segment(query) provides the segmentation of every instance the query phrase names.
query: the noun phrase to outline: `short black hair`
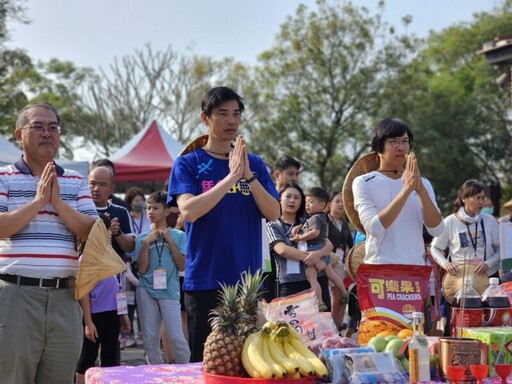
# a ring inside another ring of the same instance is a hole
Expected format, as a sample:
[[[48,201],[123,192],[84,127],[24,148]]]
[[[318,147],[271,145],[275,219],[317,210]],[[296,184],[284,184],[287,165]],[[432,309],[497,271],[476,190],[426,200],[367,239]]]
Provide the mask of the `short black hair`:
[[[301,163],[294,158],[288,155],[285,155],[277,160],[274,165],[274,171],[278,171],[281,172],[286,169],[292,167],[296,167],[299,171],[301,167]]]
[[[114,177],[115,175],[115,168],[114,163],[110,160],[106,158],[102,158],[104,159],[100,159],[93,161],[93,162],[91,166],[91,170],[98,167],[102,166],[107,167],[112,169]]]
[[[324,189],[320,187],[312,187],[307,191],[306,196],[313,197],[326,204],[328,204],[330,197],[328,192]]]
[[[150,203],[156,203],[161,204],[165,207],[167,207],[167,196],[168,196],[166,192],[158,191],[151,193],[147,201]]]
[[[388,138],[399,137],[405,134],[408,136],[410,145],[409,148],[412,148],[413,142],[413,135],[409,127],[405,123],[400,120],[396,118],[387,118],[378,122],[374,128],[374,132],[372,140],[372,150],[382,154],[383,152],[385,142]]]
[[[243,98],[230,88],[222,86],[219,87],[215,87],[209,90],[205,96],[201,104],[201,111],[205,113],[206,116],[210,117],[213,109],[223,103],[228,101],[237,100],[241,114],[244,110],[245,106],[244,105]]]

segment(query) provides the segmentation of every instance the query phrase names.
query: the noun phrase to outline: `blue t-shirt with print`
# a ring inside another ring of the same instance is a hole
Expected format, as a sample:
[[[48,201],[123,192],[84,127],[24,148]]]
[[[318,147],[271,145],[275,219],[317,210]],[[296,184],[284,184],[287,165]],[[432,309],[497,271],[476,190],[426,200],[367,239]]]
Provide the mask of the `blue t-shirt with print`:
[[[187,242],[186,259],[186,268],[183,289],[188,291],[220,289],[219,283],[234,284],[240,279],[241,273],[250,269],[253,273],[262,267],[262,216],[249,187],[243,180],[239,180],[210,211],[192,223],[186,223]],[[208,191],[229,174],[229,160],[212,157],[201,148],[176,159],[173,165],[169,181],[169,202],[177,195],[186,194],[198,195]],[[258,180],[265,189],[278,200],[278,194],[264,163],[258,156],[250,153],[248,155],[251,170],[257,174]]]
[[[157,241],[150,244],[149,249],[148,262],[149,260],[147,272],[139,276],[139,286],[145,287],[148,292],[153,298],[160,299],[180,300],[179,271],[170,252],[169,245],[162,236]],[[153,271],[159,267],[164,268],[166,272],[167,289],[154,289]],[[186,237],[184,232],[170,228],[169,229],[172,239],[181,254],[185,254]],[[140,254],[143,239],[148,235],[149,230],[137,236],[135,245],[135,249],[133,253],[133,262],[138,261]]]

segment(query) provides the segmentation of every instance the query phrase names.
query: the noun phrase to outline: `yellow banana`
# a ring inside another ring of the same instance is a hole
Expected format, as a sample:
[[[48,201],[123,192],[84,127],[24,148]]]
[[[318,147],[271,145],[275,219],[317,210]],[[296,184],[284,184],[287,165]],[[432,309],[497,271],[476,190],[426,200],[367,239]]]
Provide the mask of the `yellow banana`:
[[[285,378],[288,372],[278,362],[273,359],[269,350],[269,341],[272,341],[267,337],[261,336],[262,350],[263,354],[262,355],[264,359],[271,368],[276,378]]]
[[[290,337],[300,340],[300,339],[296,330],[291,326],[287,324],[290,335]]]
[[[290,358],[295,361],[299,368],[299,372],[300,372],[302,376],[312,376],[315,374],[313,366],[309,361],[298,352],[295,349],[286,339],[283,346],[286,356]]]
[[[308,348],[297,338],[290,337],[289,340],[290,344],[294,347],[294,349],[309,361],[312,365],[314,369],[316,376],[321,377],[327,377],[328,371],[326,367],[322,361]]]
[[[262,345],[262,341],[261,334],[258,332],[254,338],[250,339],[248,346],[247,355],[251,363],[254,368],[261,376],[261,377],[269,379],[274,377],[273,371],[264,359],[263,356]]]
[[[258,371],[254,368],[248,356],[248,350],[249,344],[253,342],[253,339],[258,335],[255,333],[248,335],[244,342],[241,356],[242,364],[248,375],[254,378],[258,378],[261,377],[261,376]]]
[[[263,326],[262,329],[265,328],[269,328],[267,329],[273,330],[277,328],[277,326],[276,322],[267,321]]]
[[[284,368],[288,374],[292,374],[297,373],[299,369],[297,365],[290,359],[286,356],[282,348],[274,341],[269,336],[267,341],[269,349],[270,354],[274,360]]]
[[[298,372],[293,373],[295,374],[288,374],[287,377],[289,379],[299,379],[301,378],[301,374]]]

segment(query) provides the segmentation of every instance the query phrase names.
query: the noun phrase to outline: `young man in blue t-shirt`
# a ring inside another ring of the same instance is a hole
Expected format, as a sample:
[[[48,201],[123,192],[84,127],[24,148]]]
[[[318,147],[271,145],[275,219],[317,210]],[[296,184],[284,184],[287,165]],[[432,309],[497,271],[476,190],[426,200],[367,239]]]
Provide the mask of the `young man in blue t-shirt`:
[[[259,156],[247,152],[245,140],[238,132],[244,106],[243,99],[228,87],[216,87],[209,91],[202,102],[201,120],[208,130],[208,140],[204,146],[176,159],[171,172],[169,183],[169,202],[175,198],[186,223],[187,242],[185,279],[183,287],[188,318],[189,341],[192,362],[202,361],[204,343],[211,330],[208,319],[210,310],[217,306],[220,283],[235,284],[240,278],[241,273],[249,270],[253,273],[262,266],[262,233],[261,218],[265,217],[269,220],[276,220],[280,213],[277,193],[264,163]]]

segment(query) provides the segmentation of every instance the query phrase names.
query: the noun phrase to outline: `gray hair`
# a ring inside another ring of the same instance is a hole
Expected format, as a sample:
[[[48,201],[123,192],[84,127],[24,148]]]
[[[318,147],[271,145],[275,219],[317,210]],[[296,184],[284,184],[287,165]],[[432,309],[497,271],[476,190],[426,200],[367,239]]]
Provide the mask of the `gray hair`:
[[[45,109],[54,113],[56,117],[58,125],[60,126],[60,116],[58,112],[54,106],[48,102],[41,101],[39,102],[34,102],[27,105],[18,113],[16,124],[16,129],[24,127],[29,123],[29,113],[31,109],[36,108],[41,108]]]

